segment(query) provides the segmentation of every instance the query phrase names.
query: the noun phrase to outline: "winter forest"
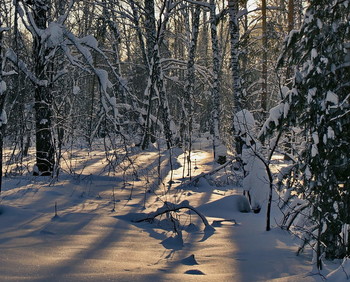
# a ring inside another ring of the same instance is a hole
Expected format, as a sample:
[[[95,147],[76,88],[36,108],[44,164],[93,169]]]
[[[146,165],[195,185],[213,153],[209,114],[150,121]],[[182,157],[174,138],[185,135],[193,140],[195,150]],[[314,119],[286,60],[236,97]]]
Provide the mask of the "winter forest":
[[[0,0],[0,281],[269,281],[350,281],[350,0],[22,0]]]

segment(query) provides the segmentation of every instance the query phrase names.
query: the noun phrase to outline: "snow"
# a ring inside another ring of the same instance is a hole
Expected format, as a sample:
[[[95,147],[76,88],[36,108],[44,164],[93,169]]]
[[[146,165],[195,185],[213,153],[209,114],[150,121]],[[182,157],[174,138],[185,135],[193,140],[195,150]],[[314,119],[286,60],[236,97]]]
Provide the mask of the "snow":
[[[41,121],[40,119],[40,124],[44,125],[48,123],[48,120],[46,119],[42,119]]]
[[[257,148],[250,148],[244,147],[242,154],[242,160],[245,165],[244,166],[245,171],[249,174],[245,176],[243,180],[243,189],[250,192],[251,200],[252,209],[256,210],[260,208],[267,202],[268,196],[269,186],[269,182],[265,166],[263,162],[255,154],[260,150]]]
[[[80,43],[85,45],[93,49],[98,49],[98,42],[94,36],[90,35],[83,37],[78,40]]]
[[[312,88],[308,90],[308,99],[307,97],[308,103],[312,103],[310,102],[314,99],[313,98],[316,94],[317,89],[316,88]]]
[[[79,86],[73,86],[73,94],[75,95],[79,94],[80,90],[81,90]]]
[[[283,102],[270,109],[269,113],[269,117],[266,120],[263,126],[258,135],[258,139],[259,138],[265,134],[266,134],[267,128],[268,130],[271,126],[269,125],[273,122],[276,127],[280,124],[280,119],[287,116],[290,107],[288,103],[283,103]]]
[[[319,29],[322,29],[323,25],[322,21],[318,18],[317,19],[317,25]]]
[[[3,95],[7,89],[7,85],[6,85],[5,81],[1,80],[3,81],[0,81],[0,95]]]
[[[50,22],[48,28],[44,30],[41,34],[41,41],[42,45],[45,41],[46,43],[46,47],[49,48],[53,48],[60,45],[64,40],[64,30],[63,26],[55,22]]]
[[[310,170],[310,167],[308,166],[306,166],[305,172],[305,176],[307,180],[310,180],[312,176],[312,174]]]
[[[254,128],[255,126],[255,120],[253,116],[248,110],[244,109],[245,110],[240,111],[235,114],[234,115],[234,126],[236,133],[236,134],[243,135],[247,133],[250,134]]]
[[[58,180],[27,175],[4,178],[3,190],[0,196],[0,281],[198,281],[322,281],[321,277],[311,272],[310,253],[295,255],[299,241],[275,226],[270,232],[265,231],[266,203],[262,203],[262,211],[258,214],[239,211],[247,208],[247,200],[242,195],[242,187],[230,183],[225,186],[217,186],[215,177],[208,179],[201,177],[196,186],[186,185],[190,178],[183,175],[185,154],[179,149],[172,150],[174,171],[170,173],[169,152],[153,150],[129,152],[129,158],[134,162],[132,167],[125,161],[120,164],[120,169],[114,172],[106,171],[105,151],[101,150],[89,151],[81,148],[71,151],[71,175],[63,172],[69,169],[62,163],[62,173]],[[213,160],[210,141],[205,138],[196,139],[193,145],[192,160],[196,159],[196,169],[192,164],[192,177],[209,172],[218,165]],[[165,200],[176,205],[191,206],[206,218],[213,229],[206,232],[202,219],[193,212],[186,210],[173,213],[173,222],[167,214],[156,218],[154,222],[133,222],[134,215],[151,214],[164,205]],[[272,221],[277,223],[281,213],[274,206]],[[226,177],[228,171],[222,169],[217,177]],[[339,266],[335,264],[327,268],[328,273]],[[179,234],[173,233],[174,225],[180,227]],[[28,167],[32,167],[34,159],[28,159]],[[159,176],[157,167],[160,162],[161,167]],[[342,275],[337,271],[333,276]]]
[[[333,129],[331,128],[333,127],[328,127],[327,130],[327,135],[328,139],[335,139],[335,133]]]
[[[334,92],[330,91],[328,91],[327,94],[326,98],[326,102],[329,102],[336,105],[337,103],[338,105],[339,99],[338,94],[337,96]]]
[[[342,282],[348,280],[350,280],[350,260],[347,258],[345,258],[341,265],[335,270],[328,275],[326,277],[328,282],[329,281],[338,282]]]
[[[103,93],[107,93],[107,89],[112,87],[113,86],[108,77],[108,72],[106,70],[100,69],[95,69],[95,72],[98,77],[101,89]]]
[[[7,114],[5,110],[3,109],[0,116],[0,126],[7,124],[8,120],[7,118]]]
[[[319,144],[319,137],[317,132],[313,132],[312,135],[312,137],[314,144],[317,144],[315,145]]]

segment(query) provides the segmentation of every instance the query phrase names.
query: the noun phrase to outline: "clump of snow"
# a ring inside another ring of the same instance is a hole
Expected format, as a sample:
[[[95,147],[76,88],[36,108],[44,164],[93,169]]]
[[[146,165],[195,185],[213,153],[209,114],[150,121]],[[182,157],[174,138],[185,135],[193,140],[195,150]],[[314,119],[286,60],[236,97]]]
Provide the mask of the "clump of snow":
[[[60,24],[56,22],[51,22],[48,27],[48,28],[43,31],[41,35],[41,44],[46,43],[47,48],[53,48],[60,45],[64,40],[64,27]]]
[[[331,129],[333,128],[329,126],[327,129],[327,135],[328,139],[335,139],[335,133],[333,129]]]
[[[280,123],[280,119],[283,117],[287,116],[287,115],[289,111],[289,104],[286,105],[285,103],[281,103],[276,106],[270,109],[269,113],[269,117],[268,117],[259,133],[258,138],[259,138],[264,135],[265,135],[268,129],[272,127],[270,125],[271,123],[273,124],[277,127]]]
[[[290,90],[287,86],[283,86],[281,89],[281,95],[283,99],[287,97],[288,93]]]
[[[309,166],[306,166],[305,172],[305,176],[307,180],[310,180],[312,176],[312,174]]]
[[[103,93],[107,93],[107,89],[112,87],[113,86],[108,77],[108,72],[106,70],[100,69],[95,69],[95,72],[98,77],[100,84],[101,89]]]
[[[313,132],[312,135],[313,140],[314,144],[317,144],[315,145],[319,144],[319,137],[317,132]]]
[[[313,98],[316,94],[317,88],[312,88],[308,90],[308,97],[307,99],[308,103],[312,103],[310,102],[314,99]]]
[[[243,110],[238,112],[235,114],[234,115],[234,128],[237,135],[239,135],[250,134],[254,128],[256,123],[254,118],[253,116],[248,110],[244,109]]]
[[[252,142],[254,138],[253,136],[255,135],[254,131],[256,124],[256,122],[252,113],[247,110],[243,109],[244,110],[237,112],[239,113],[234,114],[234,125],[235,135],[238,135],[243,140],[245,144],[250,145]]]
[[[329,91],[327,92],[326,101],[334,104],[336,104],[334,105],[338,104],[339,100],[338,94],[337,96],[334,92],[330,91]]]
[[[2,95],[7,90],[7,86],[5,82],[6,81],[1,80],[3,81],[0,81],[0,95]]]
[[[48,122],[48,120],[46,119],[42,119],[41,121],[40,119],[40,124],[43,125],[47,124]]]
[[[7,114],[5,110],[3,109],[0,116],[0,126],[7,124],[8,120],[7,118]]]
[[[74,86],[73,89],[73,94],[76,95],[80,92],[80,87],[78,86]]]
[[[85,45],[93,49],[98,49],[98,42],[94,36],[90,35],[84,37],[79,39],[79,41],[80,43]]]

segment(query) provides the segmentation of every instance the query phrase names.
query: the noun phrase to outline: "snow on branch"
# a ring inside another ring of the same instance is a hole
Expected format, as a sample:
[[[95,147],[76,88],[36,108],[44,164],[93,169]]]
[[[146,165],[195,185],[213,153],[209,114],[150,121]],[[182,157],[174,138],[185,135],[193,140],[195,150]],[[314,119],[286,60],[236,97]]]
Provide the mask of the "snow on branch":
[[[205,231],[215,231],[215,228],[212,227],[208,222],[208,221],[205,216],[201,214],[198,210],[191,206],[187,200],[183,200],[180,204],[176,204],[168,202],[165,202],[163,206],[159,208],[154,212],[149,213],[147,216],[133,221],[137,223],[145,221],[151,222],[157,217],[161,215],[165,214],[169,212],[175,212],[182,209],[188,209],[196,213],[201,219],[205,226]]]
[[[35,85],[40,86],[47,87],[48,83],[48,81],[46,80],[40,80],[29,70],[27,66],[22,60],[18,59],[17,55],[16,54],[12,49],[8,49],[5,55],[5,59],[7,59],[9,60],[19,68]]]
[[[206,8],[210,8],[210,4],[206,2],[202,1],[191,0],[187,0],[185,1],[191,4],[199,5]]]
[[[8,31],[11,29],[7,27],[0,27],[0,33],[7,31]]]
[[[258,138],[262,141],[264,140],[266,135],[270,134],[275,128],[279,128],[281,127],[283,122],[287,117],[290,111],[290,105],[288,101],[294,94],[295,96],[295,89],[290,90],[286,87],[285,87],[281,89],[281,95],[285,99],[282,101],[276,106],[270,109],[269,114],[269,116],[265,122],[259,134],[258,133]]]

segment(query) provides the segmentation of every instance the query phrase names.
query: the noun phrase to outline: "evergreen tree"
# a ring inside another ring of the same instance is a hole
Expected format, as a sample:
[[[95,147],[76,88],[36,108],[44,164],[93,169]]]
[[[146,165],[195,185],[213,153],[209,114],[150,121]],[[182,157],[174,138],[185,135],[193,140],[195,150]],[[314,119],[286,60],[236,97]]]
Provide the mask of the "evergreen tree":
[[[333,1],[321,0],[312,0],[306,12],[303,24],[299,32],[291,32],[287,41],[285,51],[279,63],[283,64],[286,59],[288,65],[292,64],[297,66],[292,89],[285,95],[279,115],[269,119],[266,124],[266,129],[275,127],[284,128],[295,126],[302,128],[302,135],[305,139],[297,163],[291,171],[289,177],[293,177],[299,182],[297,193],[308,204],[309,216],[309,225],[302,226],[304,231],[310,234],[304,238],[310,238],[314,243],[318,269],[322,268],[321,259],[323,255],[328,259],[340,258],[350,255],[348,223],[349,225],[350,154],[349,150],[350,140],[350,86],[349,82],[350,68],[350,21],[350,1],[338,0]]]

